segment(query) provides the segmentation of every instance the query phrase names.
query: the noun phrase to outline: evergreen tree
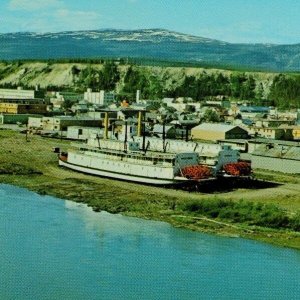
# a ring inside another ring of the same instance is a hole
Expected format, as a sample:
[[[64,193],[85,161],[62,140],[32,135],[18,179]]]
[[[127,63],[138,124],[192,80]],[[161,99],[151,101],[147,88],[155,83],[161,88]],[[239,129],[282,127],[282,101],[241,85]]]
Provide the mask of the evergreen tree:
[[[102,70],[98,73],[99,79],[99,88],[107,91],[112,91],[115,89],[116,85],[120,79],[120,74],[118,68],[116,64],[112,62],[106,62],[104,65],[103,70]]]
[[[204,114],[203,119],[206,122],[219,122],[220,120],[220,118],[216,111],[211,109],[207,109]]]

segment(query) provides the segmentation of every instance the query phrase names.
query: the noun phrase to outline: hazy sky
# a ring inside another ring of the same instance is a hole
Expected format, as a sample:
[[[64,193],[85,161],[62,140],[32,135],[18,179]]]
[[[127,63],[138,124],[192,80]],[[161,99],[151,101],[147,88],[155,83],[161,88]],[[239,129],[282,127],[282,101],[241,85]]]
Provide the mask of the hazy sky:
[[[126,29],[161,28],[232,42],[241,42],[286,43],[284,44],[300,43],[300,0],[294,0],[0,0],[0,32],[34,31],[41,32],[72,30],[97,29],[107,28]]]

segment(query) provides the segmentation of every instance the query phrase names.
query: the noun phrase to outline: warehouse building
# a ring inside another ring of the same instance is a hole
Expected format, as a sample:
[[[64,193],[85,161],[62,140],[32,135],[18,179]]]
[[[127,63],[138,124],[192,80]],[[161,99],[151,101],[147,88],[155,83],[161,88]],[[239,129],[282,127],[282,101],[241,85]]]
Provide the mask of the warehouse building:
[[[99,92],[94,92],[90,89],[87,89],[87,92],[84,93],[84,100],[89,103],[95,104],[101,106],[107,106],[113,103],[115,99],[115,96],[113,92],[106,92],[103,90],[102,90]]]
[[[37,118],[37,116],[36,114],[32,115],[33,114],[0,114],[0,124],[27,124],[29,119],[33,117],[34,116]],[[41,117],[40,115],[39,117]]]
[[[6,100],[31,100],[37,98],[43,98],[43,93],[37,89],[35,90],[23,90],[22,87],[18,87],[17,89],[0,89],[0,101],[6,102]]]
[[[162,138],[163,138],[163,134],[165,134],[165,138],[173,138],[173,140],[176,136],[176,130],[174,126],[168,125],[155,124],[152,132],[154,136],[156,136]]]
[[[77,140],[87,140],[92,137],[95,136],[103,137],[103,130],[99,128],[93,127],[72,126],[71,126],[68,126],[67,131],[67,137],[68,139]]]
[[[43,114],[47,112],[47,105],[45,104],[28,104],[10,103],[0,103],[0,113],[7,114]]]
[[[211,123],[203,123],[191,129],[191,136],[193,140],[204,140],[215,141],[229,139],[247,139],[248,137],[248,132],[244,129],[238,126],[228,125],[229,124]]]
[[[83,117],[61,116],[57,116],[55,117],[43,117],[39,118],[37,117],[33,117],[29,118],[28,123],[28,128],[31,129],[39,129],[45,131],[66,131],[69,126],[92,127],[101,127],[102,121],[99,119],[92,118],[88,117]]]
[[[252,167],[255,168],[263,169],[280,172],[294,174],[300,174],[300,147],[292,146],[287,146],[270,144],[266,144],[258,147],[251,155]]]

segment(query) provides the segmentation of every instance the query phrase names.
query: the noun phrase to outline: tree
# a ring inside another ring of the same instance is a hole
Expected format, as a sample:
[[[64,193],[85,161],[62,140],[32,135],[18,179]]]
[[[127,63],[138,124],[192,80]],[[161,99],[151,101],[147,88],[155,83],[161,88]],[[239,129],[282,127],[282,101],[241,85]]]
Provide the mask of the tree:
[[[270,93],[268,97],[271,100],[273,100],[276,106],[284,109],[293,107],[298,108],[300,107],[300,76],[288,76],[281,74],[275,77],[272,84],[270,88]]]
[[[204,114],[203,119],[204,121],[209,122],[219,122],[220,120],[220,118],[216,111],[211,109],[207,109]]]
[[[137,90],[141,90],[142,94],[147,82],[145,76],[131,66],[130,66],[127,71],[124,77],[124,83],[123,92],[128,93],[130,93],[133,97]]]
[[[106,62],[104,65],[103,70],[99,72],[98,77],[99,75],[99,85],[100,89],[111,91],[115,89],[117,83],[120,79],[120,74],[118,68],[116,64],[112,62]]]

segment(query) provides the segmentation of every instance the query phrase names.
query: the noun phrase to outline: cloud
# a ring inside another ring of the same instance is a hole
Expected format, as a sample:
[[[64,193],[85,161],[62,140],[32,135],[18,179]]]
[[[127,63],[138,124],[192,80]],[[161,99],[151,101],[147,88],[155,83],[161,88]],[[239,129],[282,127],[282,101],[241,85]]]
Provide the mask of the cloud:
[[[65,9],[60,9],[55,12],[56,16],[61,17],[73,19],[77,21],[80,20],[80,22],[90,19],[92,20],[97,18],[101,16],[97,13],[93,11],[76,11]]]
[[[1,16],[1,13],[0,18],[5,20],[4,24],[5,26],[0,31],[9,32],[13,28],[18,31],[51,32],[49,31],[55,32],[69,30],[73,30],[96,29],[101,27],[100,25],[103,20],[99,13],[91,10],[76,10],[67,7],[63,0],[10,0],[7,7],[12,12]]]
[[[65,31],[80,30],[97,29],[101,27],[101,23],[103,19],[99,13],[92,11],[71,10],[65,9],[58,9],[51,11],[35,12],[30,19],[25,16],[19,17],[17,21],[20,27],[20,31],[24,31],[24,27],[27,31],[40,32],[54,32]],[[13,20],[7,23],[12,24]]]
[[[11,10],[17,10],[34,11],[41,10],[47,8],[56,8],[61,7],[63,6],[63,2],[59,0],[10,0],[8,7]]]
[[[65,9],[60,9],[56,11],[54,16],[54,20],[57,25],[58,30],[61,30],[63,28],[66,30],[75,30],[94,29],[98,28],[100,23],[101,17],[99,13],[92,11],[71,10]]]

